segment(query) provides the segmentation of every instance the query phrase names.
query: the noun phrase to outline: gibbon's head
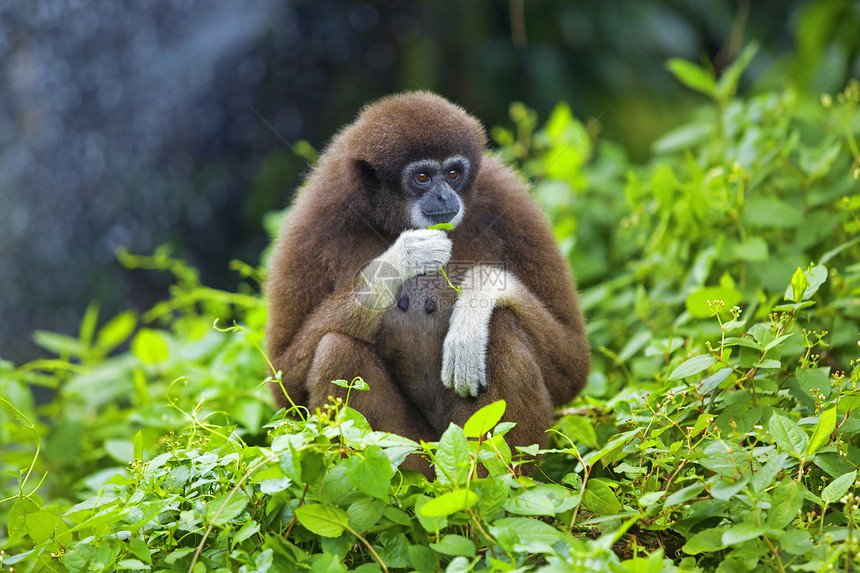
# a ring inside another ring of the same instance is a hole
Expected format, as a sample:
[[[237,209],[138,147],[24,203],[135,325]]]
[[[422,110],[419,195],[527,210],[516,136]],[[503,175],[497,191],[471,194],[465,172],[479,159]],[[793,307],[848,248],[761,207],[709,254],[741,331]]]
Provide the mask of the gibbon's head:
[[[428,92],[410,92],[384,98],[365,107],[354,122],[345,128],[338,137],[339,153],[346,153],[356,177],[364,191],[368,208],[384,226],[395,232],[411,228],[421,228],[442,223],[457,225],[464,216],[472,183],[478,170],[486,140],[482,125],[464,110],[441,97]]]

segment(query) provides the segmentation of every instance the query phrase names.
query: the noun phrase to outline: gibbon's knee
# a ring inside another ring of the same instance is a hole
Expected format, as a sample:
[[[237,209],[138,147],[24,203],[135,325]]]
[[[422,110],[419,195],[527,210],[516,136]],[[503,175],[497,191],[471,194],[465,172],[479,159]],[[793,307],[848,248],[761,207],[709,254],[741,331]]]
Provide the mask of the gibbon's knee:
[[[373,387],[377,379],[385,375],[372,352],[366,345],[339,333],[328,333],[322,337],[315,350],[307,378],[309,405],[312,410],[325,404],[330,396],[346,398],[346,389],[333,384],[332,381],[342,379],[350,381],[359,375]]]
[[[332,380],[344,379],[350,381],[358,375],[370,386],[367,390],[352,390],[349,396],[349,406],[363,414],[373,430],[394,433],[415,440],[432,441],[435,436],[421,413],[392,381],[382,362],[371,346],[338,333],[328,333],[319,341],[308,376],[310,410],[324,405],[330,396],[346,400],[348,389],[332,384]]]

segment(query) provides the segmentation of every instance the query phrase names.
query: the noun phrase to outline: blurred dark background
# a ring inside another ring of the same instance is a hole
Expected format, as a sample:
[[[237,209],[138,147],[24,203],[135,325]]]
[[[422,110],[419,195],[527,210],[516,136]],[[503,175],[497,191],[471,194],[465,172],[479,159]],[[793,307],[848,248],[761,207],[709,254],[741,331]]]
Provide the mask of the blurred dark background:
[[[394,91],[421,88],[435,90],[469,109],[488,126],[509,124],[508,105],[517,100],[537,110],[542,120],[557,101],[567,101],[580,119],[599,118],[602,136],[622,143],[635,160],[647,158],[649,141],[685,119],[701,99],[672,79],[663,62],[678,56],[722,67],[750,40],[763,46],[745,79],[746,91],[789,84],[812,93],[838,91],[849,76],[860,76],[860,4],[852,0],[789,1],[655,0],[624,2],[471,0],[467,2],[322,0],[254,1],[162,0],[132,3],[101,1],[1,0],[0,5],[0,356],[18,363],[38,354],[30,336],[34,328],[74,333],[87,303],[99,301],[105,317],[125,308],[143,309],[166,295],[169,278],[155,272],[125,270],[116,261],[118,246],[146,255],[163,243],[200,268],[205,284],[232,289],[238,280],[227,264],[236,258],[256,265],[269,240],[260,223],[265,213],[285,207],[306,166],[284,142],[305,140],[318,149],[368,101]]]

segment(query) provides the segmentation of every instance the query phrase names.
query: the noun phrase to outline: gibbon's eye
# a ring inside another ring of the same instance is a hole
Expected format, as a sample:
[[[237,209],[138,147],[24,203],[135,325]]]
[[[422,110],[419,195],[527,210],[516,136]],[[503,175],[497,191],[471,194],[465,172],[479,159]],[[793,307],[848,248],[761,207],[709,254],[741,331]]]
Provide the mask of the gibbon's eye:
[[[418,172],[414,177],[415,181],[420,184],[426,184],[430,182],[431,178],[429,174],[425,172]]]
[[[446,177],[448,181],[453,182],[459,179],[460,175],[460,170],[458,169],[451,169],[446,172]]]

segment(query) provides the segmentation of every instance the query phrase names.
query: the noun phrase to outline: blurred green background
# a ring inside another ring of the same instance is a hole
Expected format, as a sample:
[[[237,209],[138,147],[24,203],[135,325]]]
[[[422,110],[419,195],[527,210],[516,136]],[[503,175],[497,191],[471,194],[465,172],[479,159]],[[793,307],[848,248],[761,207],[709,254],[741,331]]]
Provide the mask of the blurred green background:
[[[98,300],[108,317],[121,309],[145,309],[165,296],[171,276],[121,267],[114,254],[120,246],[144,255],[165,244],[201,270],[203,283],[230,289],[239,281],[228,262],[237,258],[255,265],[269,240],[261,224],[265,214],[286,206],[306,167],[288,145],[304,140],[317,150],[368,101],[399,89],[432,89],[465,106],[488,126],[514,127],[508,108],[516,100],[537,111],[542,123],[557,102],[568,101],[572,112],[605,140],[618,142],[635,162],[649,156],[649,142],[689,119],[703,98],[675,81],[665,68],[667,58],[684,57],[722,70],[752,40],[762,47],[741,82],[745,94],[787,85],[809,94],[840,91],[849,77],[860,75],[860,3],[851,0],[726,2],[714,0],[614,2],[503,0],[366,2],[331,0],[244,3],[167,0],[133,4],[19,0],[0,4],[0,240],[0,356],[19,363],[39,353],[29,336],[34,328],[74,333],[89,301]]]

